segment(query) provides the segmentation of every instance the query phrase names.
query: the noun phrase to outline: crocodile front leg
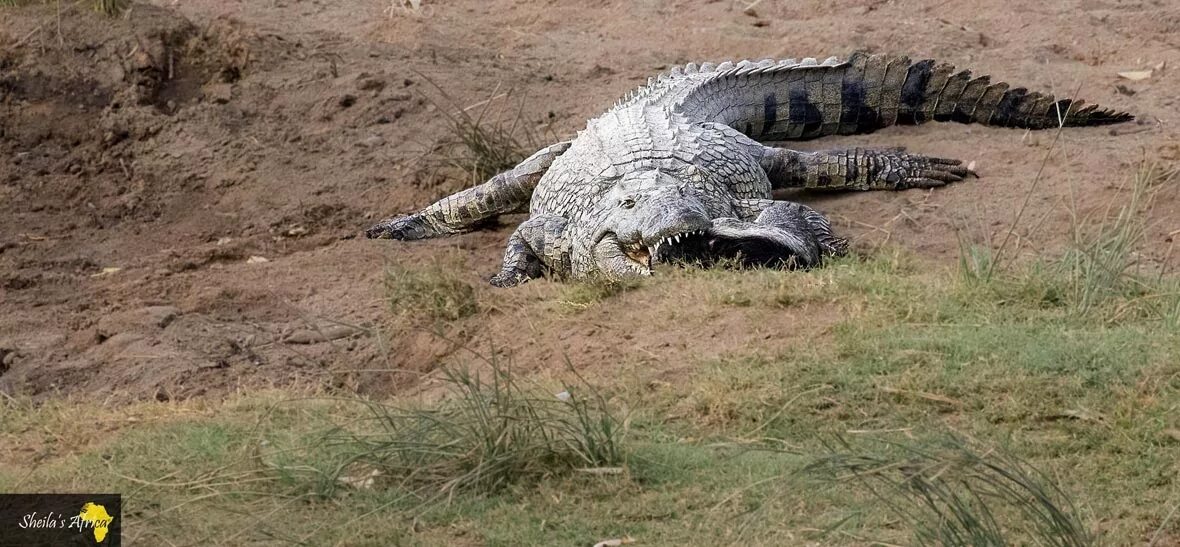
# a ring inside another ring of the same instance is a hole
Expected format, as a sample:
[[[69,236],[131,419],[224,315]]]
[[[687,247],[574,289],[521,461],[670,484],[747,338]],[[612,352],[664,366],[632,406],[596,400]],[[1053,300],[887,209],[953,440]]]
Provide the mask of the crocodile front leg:
[[[516,286],[534,278],[541,277],[547,270],[560,274],[568,274],[570,269],[569,246],[564,236],[567,219],[554,215],[540,215],[526,220],[516,229],[510,238],[504,256],[502,270],[491,279],[491,284],[502,288]]]
[[[961,165],[962,161],[903,153],[901,149],[885,150],[874,150],[857,148],[814,152],[801,152],[788,149],[767,147],[760,162],[774,188],[798,187],[820,189],[876,190],[882,189],[899,190],[911,188],[931,188],[959,181],[974,173]]]
[[[462,191],[442,199],[415,214],[387,219],[366,230],[366,236],[371,239],[386,239],[415,240],[468,231],[475,228],[481,221],[506,213],[514,212],[527,208],[534,188],[554,160],[570,146],[570,142],[562,142],[547,147],[535,153],[512,169],[499,174],[483,184]]]

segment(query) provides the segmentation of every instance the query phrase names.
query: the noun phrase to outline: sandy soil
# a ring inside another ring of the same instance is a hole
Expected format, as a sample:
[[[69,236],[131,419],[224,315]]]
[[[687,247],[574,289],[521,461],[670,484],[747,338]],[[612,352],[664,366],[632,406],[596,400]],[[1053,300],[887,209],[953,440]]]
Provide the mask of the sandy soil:
[[[626,362],[676,370],[683,358],[760,345],[775,352],[823,331],[799,312],[772,315],[710,308],[699,296],[671,287],[627,296],[572,318],[544,311],[554,289],[544,281],[503,295],[481,287],[497,266],[511,222],[494,230],[416,244],[365,241],[354,236],[375,219],[424,205],[460,184],[424,176],[419,157],[447,131],[428,78],[462,104],[474,104],[509,89],[525,98],[525,118],[567,136],[649,76],[685,61],[841,55],[860,48],[936,58],[1036,90],[1080,97],[1139,115],[1137,124],[1066,131],[1047,157],[1044,177],[1029,190],[1055,135],[950,124],[888,129],[865,137],[824,139],[802,147],[891,146],[974,162],[983,179],[935,191],[797,196],[827,212],[862,249],[888,242],[910,250],[934,265],[957,261],[960,233],[980,240],[1002,237],[1027,194],[1031,211],[1017,228],[1020,253],[1053,252],[1069,235],[1069,210],[1095,215],[1126,199],[1125,183],[1142,160],[1179,161],[1180,6],[1170,1],[1067,0],[1025,5],[1002,1],[760,1],[749,14],[733,1],[426,0],[418,13],[376,1],[188,0],[136,3],[129,17],[111,21],[85,11],[56,16],[51,5],[2,9],[0,23],[0,390],[14,393],[169,399],[269,386],[386,391],[400,384],[388,374],[355,371],[396,368],[424,371],[456,356],[455,347],[424,333],[372,336],[395,323],[382,296],[382,271],[387,262],[415,263],[457,253],[491,312],[453,328],[468,343],[493,341],[532,367],[559,366],[565,355],[580,369]],[[1170,267],[1172,238],[1180,228],[1177,191],[1163,188],[1153,210],[1143,258],[1148,268]],[[341,332],[340,323],[364,328],[354,336],[318,343],[316,333]],[[1117,72],[1162,66],[1144,81],[1120,79]]]

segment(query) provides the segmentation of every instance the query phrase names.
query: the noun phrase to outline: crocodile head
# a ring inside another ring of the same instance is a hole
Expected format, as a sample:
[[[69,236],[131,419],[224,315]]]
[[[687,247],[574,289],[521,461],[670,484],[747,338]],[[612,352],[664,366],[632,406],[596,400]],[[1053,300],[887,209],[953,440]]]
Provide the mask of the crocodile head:
[[[720,261],[729,260],[748,265],[807,267],[818,265],[820,261],[820,247],[815,234],[801,217],[794,223],[770,225],[744,221],[726,216],[716,216],[709,211],[727,210],[732,207],[710,207],[707,203],[708,197],[689,182],[674,174],[654,170],[632,174],[619,181],[599,203],[596,217],[602,220],[593,234],[589,250],[595,272],[611,280],[650,276],[656,263],[675,263],[712,265]]]

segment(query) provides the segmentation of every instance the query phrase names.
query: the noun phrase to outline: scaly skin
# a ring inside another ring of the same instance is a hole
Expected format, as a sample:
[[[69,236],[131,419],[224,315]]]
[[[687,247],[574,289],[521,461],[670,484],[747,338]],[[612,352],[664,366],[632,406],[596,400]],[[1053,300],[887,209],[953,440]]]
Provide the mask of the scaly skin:
[[[847,246],[821,214],[801,204],[771,200],[771,189],[791,187],[854,190],[929,188],[959,181],[972,174],[959,161],[908,154],[898,150],[857,149],[805,152],[767,146],[760,143],[869,132],[888,125],[948,121],[1036,129],[1116,123],[1132,119],[1131,115],[1016,88],[930,61],[858,53],[843,62],[833,57],[819,64],[815,59],[689,65],[653,80],[588,125],[574,140],[545,147],[519,165],[483,184],[448,197],[412,215],[387,219],[366,231],[368,238],[421,239],[471,230],[490,217],[527,208],[531,216],[511,235],[501,272],[491,279],[495,286],[512,286],[548,273],[564,278],[622,278],[650,275],[653,263],[684,261],[710,264],[721,258],[737,258],[747,263],[793,267],[817,267],[825,256],[842,254]]]

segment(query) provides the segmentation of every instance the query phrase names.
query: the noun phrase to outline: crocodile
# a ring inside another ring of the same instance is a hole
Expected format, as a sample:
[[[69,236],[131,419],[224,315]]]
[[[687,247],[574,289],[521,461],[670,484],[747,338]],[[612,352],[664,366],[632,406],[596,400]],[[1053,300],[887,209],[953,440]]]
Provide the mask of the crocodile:
[[[416,240],[473,230],[500,214],[528,211],[529,215],[509,237],[501,271],[490,278],[494,286],[510,287],[547,274],[562,279],[602,278],[616,280],[652,275],[655,264],[680,262],[710,265],[721,262],[797,268],[819,267],[825,258],[846,253],[847,241],[835,235],[827,217],[804,204],[772,199],[774,189],[859,190],[934,188],[975,176],[961,161],[907,153],[902,149],[842,149],[806,152],[762,144],[869,132],[892,125],[944,121],[1033,129],[1109,124],[1133,120],[1133,115],[1002,83],[932,60],[911,61],[908,57],[857,52],[845,58],[773,60],[688,64],[651,79],[591,122],[571,140],[550,145],[484,183],[449,196],[411,215],[391,217],[365,230],[368,238]]]

